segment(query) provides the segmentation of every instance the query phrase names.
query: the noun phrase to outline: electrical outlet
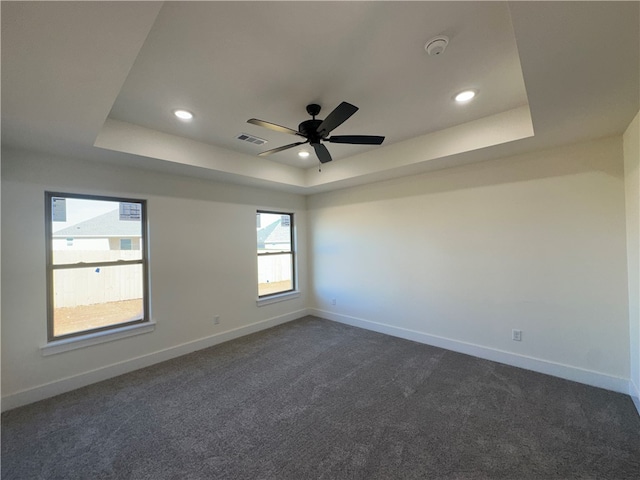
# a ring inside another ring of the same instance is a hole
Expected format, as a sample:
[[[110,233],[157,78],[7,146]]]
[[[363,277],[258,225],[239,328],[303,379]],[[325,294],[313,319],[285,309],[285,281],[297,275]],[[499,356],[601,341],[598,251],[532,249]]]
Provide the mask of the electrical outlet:
[[[219,315],[215,315],[213,318],[213,323],[216,325],[220,324],[220,317]]]
[[[331,300],[332,304],[332,305],[336,305],[336,299],[335,298]]]
[[[512,340],[515,341],[522,341],[522,331],[518,329],[513,329],[512,332]]]

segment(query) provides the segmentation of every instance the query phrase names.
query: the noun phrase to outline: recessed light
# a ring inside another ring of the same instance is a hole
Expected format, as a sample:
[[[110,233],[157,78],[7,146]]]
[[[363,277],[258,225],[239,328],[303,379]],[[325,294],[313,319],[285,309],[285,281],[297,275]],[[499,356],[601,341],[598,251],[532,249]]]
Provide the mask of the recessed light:
[[[305,150],[301,150],[303,151],[298,152],[298,156],[302,158],[306,158],[309,157],[309,152]]]
[[[465,90],[455,95],[454,100],[457,102],[466,102],[472,99],[476,96],[477,92],[474,90]]]
[[[190,120],[193,118],[193,114],[190,112],[185,110],[179,109],[174,111],[174,115],[180,119],[183,120]]]

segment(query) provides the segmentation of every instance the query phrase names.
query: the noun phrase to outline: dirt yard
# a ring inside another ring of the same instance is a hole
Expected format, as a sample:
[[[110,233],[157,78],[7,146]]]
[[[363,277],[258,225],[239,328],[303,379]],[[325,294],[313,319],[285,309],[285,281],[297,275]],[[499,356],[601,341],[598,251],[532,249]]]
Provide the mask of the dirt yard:
[[[55,335],[58,336],[113,324],[122,323],[141,318],[143,313],[143,304],[142,299],[131,300],[73,307],[63,307],[55,309],[54,314]]]
[[[277,282],[263,283],[259,284],[259,296],[275,293],[280,291],[287,290],[291,289],[291,280],[286,280],[284,281]]]
[[[143,304],[142,299],[131,300],[73,307],[66,307],[56,308],[54,312],[55,335],[58,336],[119,323],[123,323],[140,318],[143,312]],[[259,296],[267,295],[291,288],[291,280],[259,284]]]

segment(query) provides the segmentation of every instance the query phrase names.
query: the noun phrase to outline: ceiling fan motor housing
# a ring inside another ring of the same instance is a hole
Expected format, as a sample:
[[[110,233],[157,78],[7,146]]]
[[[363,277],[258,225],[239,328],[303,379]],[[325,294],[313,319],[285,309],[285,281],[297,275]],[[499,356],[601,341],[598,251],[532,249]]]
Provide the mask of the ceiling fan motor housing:
[[[309,139],[310,143],[318,143],[323,137],[318,134],[318,127],[322,124],[323,120],[311,119],[313,120],[307,120],[299,124],[298,131],[302,134]]]

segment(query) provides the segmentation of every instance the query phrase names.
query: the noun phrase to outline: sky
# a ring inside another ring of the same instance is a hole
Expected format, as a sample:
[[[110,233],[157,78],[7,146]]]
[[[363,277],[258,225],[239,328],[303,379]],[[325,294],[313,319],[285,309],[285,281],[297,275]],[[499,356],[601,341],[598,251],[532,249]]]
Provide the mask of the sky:
[[[112,202],[97,200],[66,198],[66,222],[52,221],[52,233],[68,227],[119,208],[119,202]]]

